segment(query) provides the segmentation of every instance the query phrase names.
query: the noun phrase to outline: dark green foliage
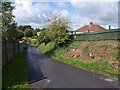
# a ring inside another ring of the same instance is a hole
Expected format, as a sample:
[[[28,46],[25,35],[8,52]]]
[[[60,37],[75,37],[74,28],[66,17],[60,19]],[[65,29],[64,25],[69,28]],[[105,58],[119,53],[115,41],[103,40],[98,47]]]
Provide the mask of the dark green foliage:
[[[38,38],[37,41],[40,45],[40,43],[45,43],[46,44],[50,42],[50,39],[48,33],[48,29],[45,29],[41,30]]]
[[[37,36],[37,30],[34,30],[31,26],[27,25],[28,26],[19,26],[18,30],[19,28],[19,31],[23,32],[25,37],[33,37]]]
[[[25,36],[28,37],[32,37],[33,35],[33,30],[28,28],[25,30]]]
[[[25,31],[25,27],[23,26],[19,26],[16,28],[20,31],[24,32]]]
[[[4,33],[6,33],[6,37],[9,38],[17,38],[19,34],[19,33],[16,28],[17,28],[17,23],[12,23],[9,27],[9,29]]]
[[[26,25],[24,26],[20,25],[20,27],[19,25],[17,29],[23,32],[27,29],[28,29],[28,28],[33,30],[33,29],[30,25]]]
[[[37,36],[37,30],[39,29],[33,29],[30,25],[26,25],[22,26],[23,25],[17,27],[18,31],[23,33],[25,37],[33,37]]]
[[[13,3],[9,2],[2,2],[2,25],[8,28],[8,24],[9,26],[12,21],[13,23],[13,17],[15,16],[12,15],[12,11],[14,8],[14,7],[10,5]]]
[[[33,30],[33,36],[37,36],[37,30]]]
[[[24,37],[24,33],[19,31],[18,32],[18,37],[16,38],[21,39]]]
[[[2,36],[5,38],[16,38],[17,36],[17,28],[16,30],[17,25],[13,19],[14,17],[12,13],[12,10],[15,8],[13,7],[11,2],[2,2]]]

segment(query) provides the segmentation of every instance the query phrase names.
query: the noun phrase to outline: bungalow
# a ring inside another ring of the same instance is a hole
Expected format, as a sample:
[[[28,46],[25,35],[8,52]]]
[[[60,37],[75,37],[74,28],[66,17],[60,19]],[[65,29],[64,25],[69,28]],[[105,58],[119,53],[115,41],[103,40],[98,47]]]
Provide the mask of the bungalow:
[[[75,31],[76,34],[80,33],[89,32],[94,32],[104,30],[108,30],[104,28],[99,25],[95,24],[94,25],[91,21],[89,24],[84,26],[80,28]]]

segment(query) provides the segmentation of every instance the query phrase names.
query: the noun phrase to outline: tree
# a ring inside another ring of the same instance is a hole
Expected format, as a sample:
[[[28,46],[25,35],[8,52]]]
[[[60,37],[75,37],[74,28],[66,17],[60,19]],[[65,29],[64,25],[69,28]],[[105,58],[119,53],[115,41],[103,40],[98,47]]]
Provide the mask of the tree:
[[[26,31],[25,30],[25,27],[21,25],[17,27],[18,30],[22,32]]]
[[[43,42],[46,44],[50,42],[54,42],[55,43],[55,47],[61,46],[66,43],[66,42],[70,40],[69,36],[68,31],[70,28],[70,26],[71,22],[67,19],[61,16],[61,14],[55,14],[57,15],[52,15],[48,18],[45,19],[46,24],[47,26],[48,24],[47,29],[44,30],[43,28],[40,32],[40,34],[37,41],[40,43],[44,43]]]
[[[40,43],[45,43],[46,44],[50,42],[50,39],[48,33],[48,28],[44,28],[42,29],[41,30],[39,36],[37,40],[37,41],[40,45]]]
[[[33,30],[29,28],[25,29],[25,33],[24,31],[26,37],[32,37],[33,35]]]
[[[50,41],[54,42],[56,46],[59,46],[66,42],[68,39],[69,41],[68,29],[70,28],[69,25],[70,24],[72,23],[65,18],[63,18],[60,14],[56,14],[58,15],[52,16],[44,21],[48,23],[48,30],[46,32],[46,36],[47,34],[46,38],[47,36],[49,40],[50,38]]]
[[[41,29],[36,28],[35,30],[38,32],[40,32]]]
[[[37,31],[35,30],[33,30],[33,37],[37,36]]]
[[[30,25],[23,25],[25,26],[21,25],[17,27],[18,31],[24,33],[24,36],[29,37],[34,37],[37,33],[37,31],[33,29]]]
[[[17,29],[23,32],[28,28],[33,30],[33,28],[29,25],[23,25],[25,26],[20,25],[20,27],[19,25]]]
[[[17,38],[18,36],[17,25],[14,21],[9,27],[8,31],[7,29],[5,33],[5,34],[7,38]]]
[[[14,23],[16,22],[12,19],[16,16],[13,16],[12,11],[15,7],[11,5],[13,4],[10,2],[3,2],[1,3],[2,7],[1,5],[2,9],[1,11],[2,11],[1,17],[2,15],[2,36],[6,38],[6,37],[9,38],[16,38],[17,36],[17,31],[16,26],[17,28],[17,23]]]
[[[16,38],[21,39],[24,37],[24,33],[19,31],[18,32],[18,37]]]

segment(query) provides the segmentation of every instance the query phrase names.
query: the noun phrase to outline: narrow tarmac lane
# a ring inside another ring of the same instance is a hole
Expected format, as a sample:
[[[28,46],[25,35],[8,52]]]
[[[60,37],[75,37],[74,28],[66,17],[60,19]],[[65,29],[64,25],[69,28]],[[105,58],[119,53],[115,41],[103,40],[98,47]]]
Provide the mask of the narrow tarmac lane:
[[[26,60],[28,75],[29,81],[31,88],[117,88],[118,86],[118,82],[115,80],[111,78],[109,78],[100,74],[99,74],[85,70],[78,68],[72,66],[58,61],[54,60],[51,58],[38,51],[34,46],[30,45],[27,51],[26,52]]]

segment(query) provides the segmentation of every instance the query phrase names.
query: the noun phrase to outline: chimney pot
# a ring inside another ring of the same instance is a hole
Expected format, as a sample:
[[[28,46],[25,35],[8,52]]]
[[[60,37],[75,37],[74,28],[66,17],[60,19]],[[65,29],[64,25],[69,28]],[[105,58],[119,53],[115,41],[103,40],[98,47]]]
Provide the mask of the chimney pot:
[[[110,31],[111,27],[109,24],[109,29]]]
[[[93,25],[93,22],[89,22],[89,25]]]

